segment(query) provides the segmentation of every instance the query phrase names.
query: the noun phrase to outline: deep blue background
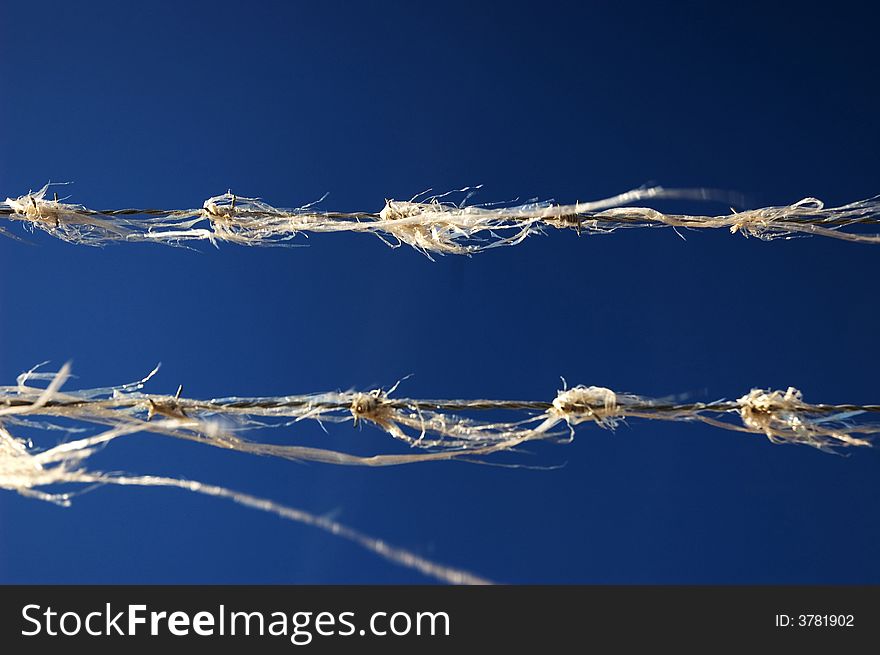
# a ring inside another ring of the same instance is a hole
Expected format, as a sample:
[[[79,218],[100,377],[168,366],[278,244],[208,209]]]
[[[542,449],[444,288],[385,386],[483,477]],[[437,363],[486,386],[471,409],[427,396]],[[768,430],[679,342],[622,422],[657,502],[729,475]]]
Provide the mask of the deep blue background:
[[[568,201],[600,198],[652,181],[666,185],[719,187],[749,193],[757,204],[784,204],[812,194],[837,205],[879,193],[875,18],[836,2],[819,12],[801,5],[681,4],[355,3],[7,2],[0,3],[0,194],[16,196],[51,180],[74,181],[72,200],[91,206],[191,207],[227,189],[293,207],[330,193],[325,208],[377,211],[385,198],[484,183],[479,202],[534,196]],[[8,383],[38,361],[73,359],[80,386],[127,382],[165,363],[151,390],[172,393],[179,382],[193,396],[279,394],[388,384],[411,372],[400,393],[411,396],[553,398],[559,378],[650,395],[689,393],[698,400],[738,396],[752,387],[797,386],[816,402],[877,402],[880,248],[814,238],[766,243],[727,234],[646,230],[592,238],[559,231],[470,259],[442,258],[435,263],[408,249],[392,250],[367,235],[318,235],[300,249],[203,248],[201,253],[140,244],[88,249],[36,235],[31,246],[0,240],[0,378]],[[325,514],[420,553],[505,582],[880,582],[880,459],[873,451],[842,458],[703,426],[633,422],[613,435],[585,425],[571,446],[536,445],[520,462],[567,467],[546,472],[451,463],[373,470],[271,461],[143,435],[115,443],[93,460],[94,467],[200,478]],[[424,579],[326,534],[218,500],[171,490],[105,488],[86,495],[68,509],[0,493],[0,582],[420,582]],[[378,452],[393,446],[380,432],[339,426],[326,438],[312,425],[288,435]]]

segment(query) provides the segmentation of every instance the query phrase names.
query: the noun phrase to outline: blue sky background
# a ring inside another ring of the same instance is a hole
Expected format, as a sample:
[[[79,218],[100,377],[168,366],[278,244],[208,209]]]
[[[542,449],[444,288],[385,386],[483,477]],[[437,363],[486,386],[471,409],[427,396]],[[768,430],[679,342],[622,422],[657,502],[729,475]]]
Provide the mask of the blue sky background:
[[[0,194],[16,196],[51,180],[72,182],[72,200],[91,206],[191,207],[228,188],[283,206],[299,206],[328,192],[327,209],[378,211],[386,198],[483,183],[480,202],[536,197],[569,201],[600,198],[646,183],[717,187],[749,193],[756,204],[784,204],[812,195],[836,205],[879,193],[875,18],[836,2],[823,9],[792,4],[498,3],[18,2],[0,2]],[[560,378],[648,395],[688,393],[695,399],[735,398],[753,387],[800,387],[808,399],[825,402],[880,403],[877,288],[880,248],[813,238],[767,243],[728,234],[649,230],[594,237],[558,232],[476,257],[429,260],[409,249],[392,250],[367,235],[318,235],[302,249],[203,248],[200,253],[142,244],[89,250],[36,235],[31,246],[0,240],[0,377],[8,383],[37,362],[73,359],[78,385],[99,386],[138,379],[161,360],[164,368],[150,389],[172,393],[181,382],[190,396],[281,394],[387,385],[412,372],[399,393],[414,397],[553,398]],[[536,445],[521,463],[566,467],[543,471],[448,463],[385,469],[340,468],[261,459],[145,435],[120,440],[93,460],[100,469],[183,476],[221,484],[324,514],[432,558],[508,583],[733,583],[880,582],[880,458],[872,451],[837,457],[703,426],[633,422],[613,434],[585,425],[572,445]],[[0,582],[409,583],[425,579],[326,534],[218,500],[171,490],[105,488],[82,496],[68,509],[0,493]],[[305,426],[284,437],[376,452],[394,447],[378,430]]]

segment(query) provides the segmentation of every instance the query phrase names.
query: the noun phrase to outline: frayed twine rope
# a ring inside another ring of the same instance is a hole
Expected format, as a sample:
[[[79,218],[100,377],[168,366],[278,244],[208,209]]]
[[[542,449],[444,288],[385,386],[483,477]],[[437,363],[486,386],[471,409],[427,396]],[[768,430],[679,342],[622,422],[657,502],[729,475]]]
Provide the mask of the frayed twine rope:
[[[229,449],[296,460],[352,465],[383,466],[479,456],[516,449],[519,444],[536,440],[558,440],[565,434],[557,429],[564,424],[572,435],[574,426],[589,422],[610,430],[629,419],[676,421],[701,421],[724,429],[765,435],[775,443],[799,443],[826,450],[855,446],[867,446],[880,431],[880,425],[864,420],[870,413],[880,413],[880,405],[817,405],[806,402],[798,390],[770,391],[756,389],[736,400],[705,403],[650,398],[614,391],[608,387],[580,385],[560,390],[551,401],[483,400],[450,399],[428,400],[394,397],[398,384],[387,390],[335,392],[260,398],[235,397],[201,400],[184,397],[180,387],[173,396],[144,393],[141,389],[155,372],[138,382],[116,387],[59,392],[70,370],[66,366],[56,375],[28,371],[14,386],[0,387],[0,423],[67,431],[66,421],[131,428]],[[244,437],[248,432],[270,428],[288,428],[307,419],[323,424],[353,421],[356,425],[369,424],[416,449],[409,453],[385,453],[365,457],[327,449],[256,441]],[[46,388],[34,386],[34,381],[50,381]]]
[[[572,228],[579,232],[602,234],[624,228],[645,227],[666,227],[689,229],[727,228],[731,232],[766,240],[808,235],[817,235],[864,243],[880,243],[880,234],[858,233],[841,229],[852,226],[880,224],[880,201],[878,197],[830,208],[815,198],[806,198],[790,205],[760,208],[716,216],[706,215],[666,214],[655,209],[628,205],[639,201],[678,198],[719,201],[729,199],[729,194],[703,189],[642,188],[601,200],[563,205],[550,202],[531,202],[524,204],[469,205],[440,201],[449,193],[422,201],[386,200],[379,213],[361,212],[352,213],[317,211],[312,204],[293,209],[278,209],[258,199],[227,193],[207,199],[199,209],[168,210],[144,209],[96,210],[47,198],[48,184],[41,189],[0,203],[0,215],[20,221],[73,244],[96,245],[121,241],[139,241],[178,245],[204,240],[216,246],[223,242],[251,246],[290,246],[298,234],[347,232],[370,233],[393,247],[408,245],[432,259],[433,255],[471,255],[493,248],[517,245],[531,235],[543,233],[547,227]],[[461,189],[467,201],[473,190]]]

